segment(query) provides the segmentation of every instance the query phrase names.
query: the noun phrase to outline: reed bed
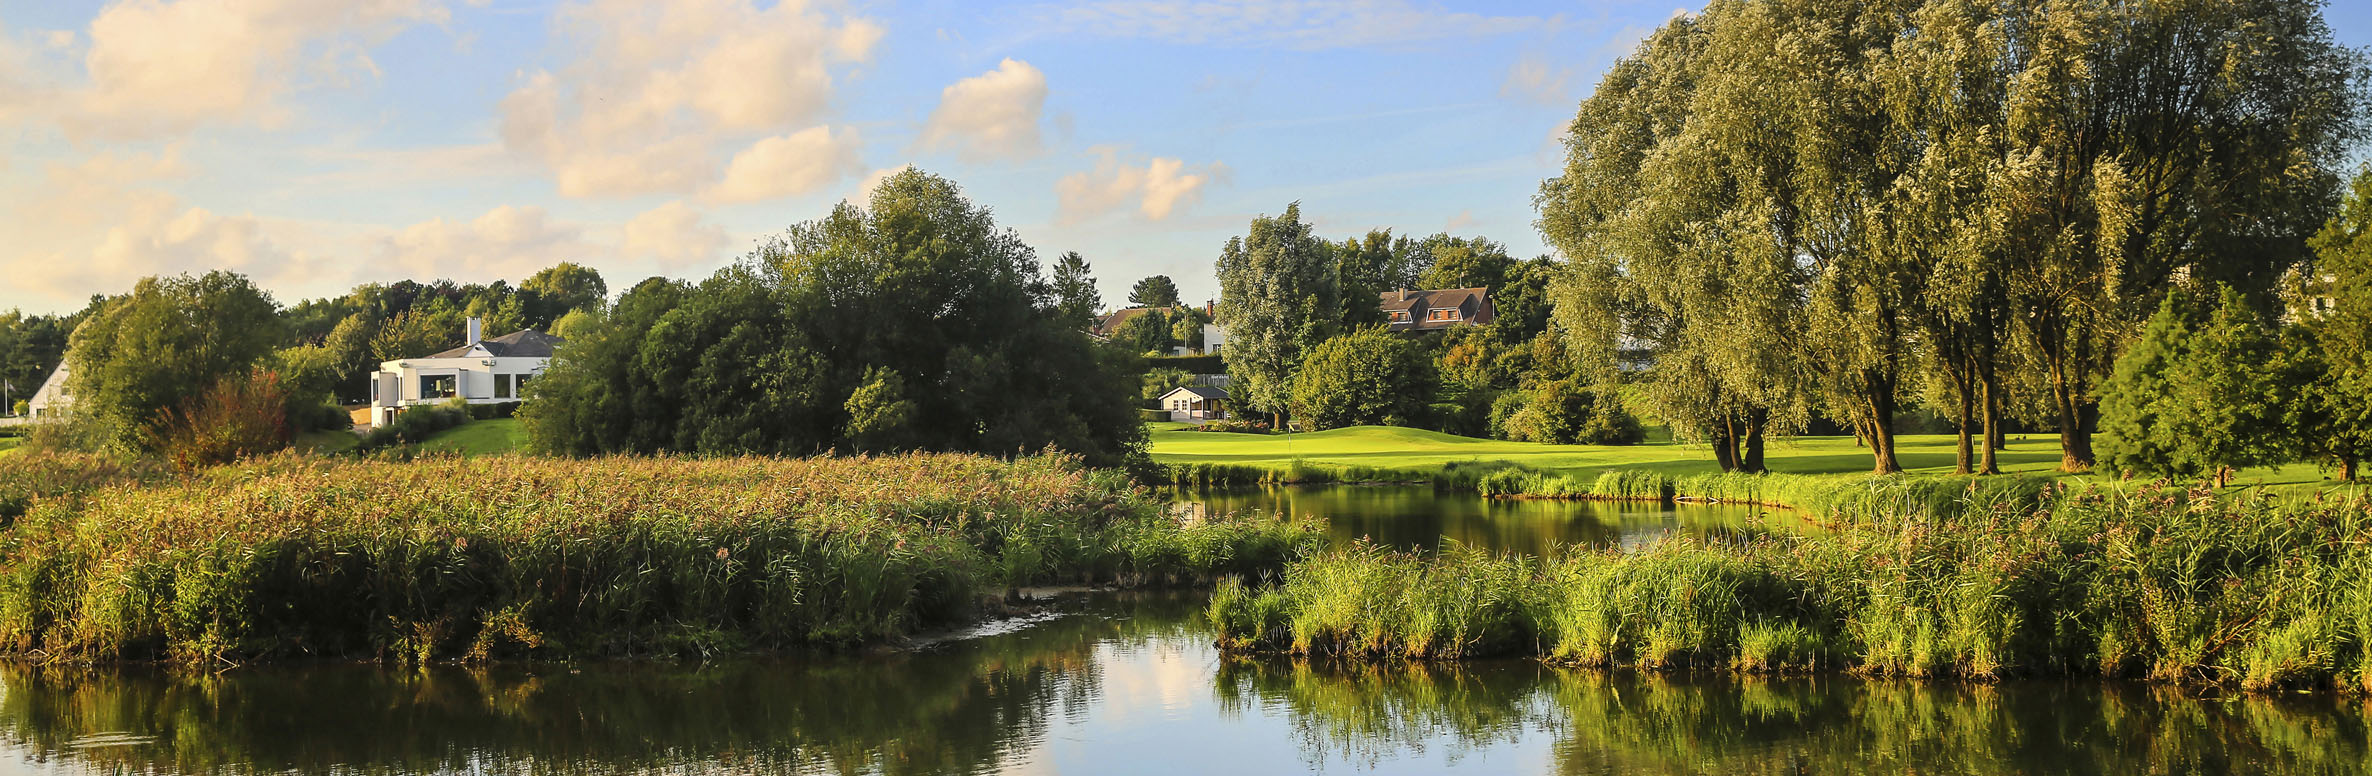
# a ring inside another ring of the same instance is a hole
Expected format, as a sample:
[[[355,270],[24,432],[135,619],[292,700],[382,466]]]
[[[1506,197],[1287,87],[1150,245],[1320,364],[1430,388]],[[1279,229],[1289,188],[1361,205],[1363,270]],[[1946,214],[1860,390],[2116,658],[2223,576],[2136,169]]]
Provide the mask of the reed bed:
[[[2326,687],[2372,693],[2372,510],[2362,500],[2294,501],[2219,498],[2208,489],[2010,488],[1946,500],[1925,491],[1865,497],[1848,481],[1824,502],[1867,513],[1830,531],[1713,541],[1676,536],[1633,548],[1569,548],[1540,559],[1462,551],[1423,557],[1361,545],[1337,548],[1289,565],[1274,586],[1221,585],[1208,612],[1226,650],[1377,659],[1420,659],[1520,655],[1585,666],[1778,672],[1845,670],[1881,676],[1993,678],[2036,674],[2132,677],[2175,683],[2229,684],[2256,691]]]
[[[37,502],[47,499],[75,501],[88,493],[111,486],[160,480],[171,472],[158,462],[83,453],[20,453],[0,459],[0,530],[5,530],[13,521],[29,512]]]
[[[1163,582],[1270,571],[1323,539],[1316,526],[1259,517],[1195,519],[1161,509],[1121,476],[1056,457],[1004,461],[963,455],[911,455],[879,458],[775,459],[618,458],[585,460],[427,458],[406,464],[277,457],[163,484],[117,486],[78,503],[45,498],[0,538],[0,650],[51,660],[161,659],[188,664],[312,655],[413,660],[697,654],[875,642],[970,619],[994,596],[1013,586],[1054,582]]]

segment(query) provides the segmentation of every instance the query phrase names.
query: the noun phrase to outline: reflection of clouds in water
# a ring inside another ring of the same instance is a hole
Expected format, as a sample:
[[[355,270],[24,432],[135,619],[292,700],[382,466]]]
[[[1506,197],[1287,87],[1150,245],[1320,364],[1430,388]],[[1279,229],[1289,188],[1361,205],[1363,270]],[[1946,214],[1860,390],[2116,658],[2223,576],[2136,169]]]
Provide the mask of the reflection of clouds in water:
[[[1163,721],[1178,720],[1209,697],[1211,670],[1217,659],[1215,652],[1197,642],[1162,640],[1139,645],[1106,644],[1099,650],[1098,661],[1102,665],[1103,699],[1098,711],[1107,722],[1124,725],[1139,721],[1139,715],[1153,714]]]

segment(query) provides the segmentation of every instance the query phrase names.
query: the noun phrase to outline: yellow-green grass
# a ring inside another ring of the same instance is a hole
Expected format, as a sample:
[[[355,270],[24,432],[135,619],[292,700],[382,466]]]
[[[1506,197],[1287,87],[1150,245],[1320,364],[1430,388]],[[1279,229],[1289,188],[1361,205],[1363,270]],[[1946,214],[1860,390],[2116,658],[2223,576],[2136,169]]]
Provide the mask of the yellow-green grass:
[[[17,450],[21,446],[22,438],[14,437],[0,437],[0,454],[8,454]]]
[[[473,421],[436,434],[421,443],[423,452],[455,453],[467,456],[505,454],[522,449],[526,441],[525,431],[518,420],[509,418]]]
[[[361,444],[360,437],[350,431],[340,430],[316,430],[297,434],[292,446],[301,451],[327,455],[340,453],[353,449]]]
[[[1688,444],[1646,444],[1625,446],[1559,445],[1479,439],[1408,428],[1361,426],[1310,433],[1265,435],[1154,429],[1150,435],[1152,459],[1163,464],[1223,464],[1283,469],[1294,466],[1357,467],[1431,473],[1448,464],[1517,466],[1587,478],[1614,468],[1674,475],[1718,472],[1708,447]],[[1770,471],[1801,474],[1856,474],[1870,471],[1872,458],[1852,437],[1800,437],[1773,440],[1765,450]],[[1908,473],[1948,474],[1954,467],[1955,439],[1949,435],[1911,435],[1897,438],[1897,457]],[[2061,456],[2056,435],[2013,435],[1999,459],[2005,472],[2047,474],[2056,471]],[[2308,463],[2244,470],[2234,480],[2235,486],[2270,486],[2277,490],[2309,490],[2337,485],[2334,475]],[[2103,479],[2106,475],[2086,475],[2086,479]]]

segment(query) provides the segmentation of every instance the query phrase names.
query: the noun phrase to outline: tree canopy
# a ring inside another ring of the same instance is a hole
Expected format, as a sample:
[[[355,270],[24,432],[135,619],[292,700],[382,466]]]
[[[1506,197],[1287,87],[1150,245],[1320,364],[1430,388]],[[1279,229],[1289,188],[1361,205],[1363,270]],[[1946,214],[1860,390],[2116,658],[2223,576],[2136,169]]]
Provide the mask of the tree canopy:
[[[1140,280],[1132,287],[1129,300],[1133,306],[1161,308],[1178,306],[1181,302],[1178,288],[1173,280],[1165,275],[1155,275]]]
[[[91,422],[111,446],[126,450],[146,450],[151,441],[149,433],[169,412],[187,409],[206,391],[227,378],[243,377],[281,342],[281,323],[274,300],[243,276],[225,270],[203,274],[142,278],[128,295],[110,301],[74,332],[70,352],[70,389],[78,422]]]

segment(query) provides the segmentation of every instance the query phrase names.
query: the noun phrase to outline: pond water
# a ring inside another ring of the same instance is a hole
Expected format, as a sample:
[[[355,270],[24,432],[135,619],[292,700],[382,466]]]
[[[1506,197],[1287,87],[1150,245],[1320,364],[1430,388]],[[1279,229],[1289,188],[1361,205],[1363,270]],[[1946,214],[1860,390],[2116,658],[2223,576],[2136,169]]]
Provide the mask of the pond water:
[[[362,665],[281,665],[206,674],[143,669],[37,670],[0,663],[0,773],[342,773],[387,774],[650,773],[982,774],[1225,773],[1797,774],[2366,773],[2368,703],[2324,695],[2197,699],[2175,689],[2085,681],[2025,681],[1988,685],[1565,670],[1528,661],[1377,665],[1223,657],[1212,647],[1199,593],[1096,593],[1054,598],[1044,616],[998,622],[915,649],[709,663],[607,663],[399,669]],[[1557,526],[1528,527],[1479,504],[1440,520],[1441,535],[1518,550],[1553,542],[1627,542],[1649,530],[1761,530],[1688,512],[1547,510]],[[1316,500],[1288,493],[1291,509],[1371,498],[1360,490]],[[1347,520],[1337,530],[1403,537]]]
[[[1179,494],[1173,498],[1211,512],[1260,511],[1318,517],[1338,542],[1364,538],[1390,546],[1432,551],[1448,540],[1488,549],[1539,554],[1556,545],[1612,546],[1634,545],[1671,532],[1704,537],[1736,537],[1771,531],[1805,530],[1810,524],[1792,511],[1731,504],[1679,504],[1531,499],[1485,499],[1473,494],[1438,492],[1427,486],[1295,486],[1231,492]]]
[[[397,670],[352,665],[265,667],[205,676],[134,670],[59,673],[0,667],[0,772],[46,774],[129,773],[973,773],[1018,774],[1314,772],[1584,774],[1741,773],[2067,774],[2241,773],[2362,774],[2367,760],[2364,705],[2322,696],[2229,700],[2189,698],[2174,690],[2093,682],[2016,682],[1997,685],[1873,682],[1834,677],[1770,679],[1572,671],[1519,661],[1444,666],[1225,659],[1211,648],[1196,595],[1102,594],[1062,599],[1054,616],[1003,624],[919,651],[707,664],[603,664]]]

